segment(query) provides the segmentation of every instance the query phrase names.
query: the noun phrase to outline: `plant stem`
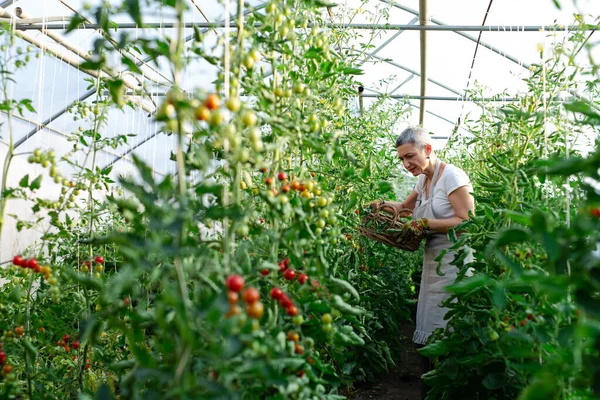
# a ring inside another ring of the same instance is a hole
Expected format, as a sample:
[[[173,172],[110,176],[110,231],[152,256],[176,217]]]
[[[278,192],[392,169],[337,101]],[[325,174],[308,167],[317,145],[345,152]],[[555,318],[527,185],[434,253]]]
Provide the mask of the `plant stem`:
[[[29,336],[30,315],[31,295],[32,288],[35,275],[33,271],[30,271],[30,279],[27,293],[26,308],[24,328],[26,337]],[[27,383],[29,399],[33,399],[32,391],[31,370],[31,361],[29,358],[29,350],[26,348],[24,352],[24,356],[25,360],[26,368]]]

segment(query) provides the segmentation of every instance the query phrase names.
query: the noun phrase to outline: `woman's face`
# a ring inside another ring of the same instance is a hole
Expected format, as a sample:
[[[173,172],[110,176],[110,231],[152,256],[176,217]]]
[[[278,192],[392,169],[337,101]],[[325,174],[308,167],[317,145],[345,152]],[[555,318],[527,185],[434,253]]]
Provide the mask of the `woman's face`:
[[[431,154],[432,149],[430,144],[425,145],[425,149],[420,149],[413,144],[405,144],[397,147],[398,158],[402,161],[403,165],[413,176],[417,176],[423,173],[428,166],[430,161],[427,157]]]

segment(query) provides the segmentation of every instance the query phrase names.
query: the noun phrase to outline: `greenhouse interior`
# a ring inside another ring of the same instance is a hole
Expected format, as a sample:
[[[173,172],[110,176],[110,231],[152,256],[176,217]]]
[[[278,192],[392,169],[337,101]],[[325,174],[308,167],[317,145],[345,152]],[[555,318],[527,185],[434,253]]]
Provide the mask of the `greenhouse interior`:
[[[0,0],[0,399],[496,399],[600,399],[600,36],[599,0]]]

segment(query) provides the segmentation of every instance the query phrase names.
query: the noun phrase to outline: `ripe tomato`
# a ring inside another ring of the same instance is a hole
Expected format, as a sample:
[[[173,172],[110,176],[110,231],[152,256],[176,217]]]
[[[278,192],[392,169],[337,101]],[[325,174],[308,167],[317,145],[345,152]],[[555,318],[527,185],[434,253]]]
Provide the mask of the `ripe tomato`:
[[[202,105],[197,107],[194,110],[194,116],[196,120],[203,121],[208,121],[210,117],[210,111],[206,106]]]
[[[210,93],[204,102],[204,105],[210,110],[214,110],[220,107],[220,99],[218,95],[214,93]]]
[[[298,281],[300,284],[304,284],[308,279],[308,277],[305,273],[301,273],[298,277]]]
[[[303,347],[300,345],[296,343],[294,347],[296,355],[297,354],[302,355],[303,353]]]
[[[239,298],[239,297],[238,293],[232,291],[228,291],[227,295],[228,299],[228,302],[231,304],[236,304]]]
[[[229,318],[235,315],[237,315],[241,314],[241,308],[236,304],[232,304],[229,309],[227,313],[226,312],[226,317]]]
[[[249,304],[246,309],[246,313],[250,318],[259,319],[263,316],[264,312],[264,306],[260,301],[256,301],[256,302]]]
[[[80,342],[78,341],[74,341],[76,342],[73,342],[71,346],[74,350],[78,350],[80,346]]]
[[[13,367],[11,365],[7,364],[5,365],[4,365],[2,370],[3,374],[3,375],[7,375],[11,373],[13,371]]]
[[[284,278],[289,281],[293,280],[296,276],[296,272],[294,270],[288,269],[284,272]]]
[[[68,343],[70,339],[70,335],[69,334],[65,334],[62,338],[62,341],[66,343]]]
[[[531,321],[535,320],[535,318],[533,314],[528,314],[527,317],[527,319]]]
[[[287,339],[291,341],[296,342],[299,340],[299,334],[293,331],[289,331],[287,335]]]
[[[20,255],[18,255],[13,258],[12,262],[14,265],[24,267],[26,264],[26,260]]]
[[[298,309],[294,305],[290,305],[292,306],[286,307],[286,312],[288,315],[293,317],[298,315]]]
[[[267,186],[271,186],[273,182],[273,179],[271,177],[267,177],[265,180],[265,183]]]
[[[283,308],[287,309],[294,306],[291,300],[285,295],[283,295],[280,299],[280,304]]]
[[[103,264],[104,263],[104,259],[103,256],[96,256],[94,259],[95,262],[99,264]]]
[[[279,172],[277,178],[278,176],[278,180],[283,181],[287,180],[287,174],[286,176],[285,172]]]
[[[284,184],[283,186],[282,184],[281,190],[283,193],[287,193],[291,191],[290,185],[286,184]]]
[[[15,328],[15,334],[18,336],[22,336],[24,333],[24,328],[21,326],[17,326],[19,327]]]
[[[297,376],[301,378],[305,375],[305,371],[304,370],[300,370],[297,374]]]
[[[299,182],[294,180],[291,185],[291,189],[298,191],[299,190],[301,185],[300,184]]]
[[[595,218],[600,218],[600,208],[592,208],[590,212],[592,216],[597,217]]]
[[[290,262],[289,258],[284,259],[282,261],[283,265],[287,268],[288,267]]]
[[[520,326],[524,326],[526,325],[528,321],[527,319],[523,319],[520,323]]]
[[[125,306],[129,306],[130,304],[130,300],[129,298],[125,298],[123,301],[123,302]]]
[[[227,278],[226,283],[227,287],[229,290],[237,293],[238,292],[244,287],[244,278],[239,275],[232,275]]]
[[[279,272],[284,272],[287,268],[287,267],[283,262],[279,262],[278,264],[279,268]]]
[[[263,269],[260,271],[261,275],[265,276],[269,275],[269,270],[265,268],[266,269]],[[264,220],[263,221],[264,223]]]
[[[243,298],[246,303],[250,305],[255,303],[256,302],[260,299],[260,293],[256,288],[250,287],[244,291]]]
[[[275,300],[280,300],[284,295],[281,289],[277,288],[272,288],[270,292],[270,297]]]
[[[26,261],[26,268],[34,269],[38,267],[38,263],[36,259],[35,258],[31,258]]]
[[[265,167],[264,167],[259,170],[261,173],[265,173],[269,170]]]

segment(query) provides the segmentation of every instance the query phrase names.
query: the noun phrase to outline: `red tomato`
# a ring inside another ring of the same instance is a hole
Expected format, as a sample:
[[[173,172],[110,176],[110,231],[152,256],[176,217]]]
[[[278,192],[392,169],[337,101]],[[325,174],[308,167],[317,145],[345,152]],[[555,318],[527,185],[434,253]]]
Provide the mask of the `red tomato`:
[[[270,297],[275,300],[280,300],[284,295],[281,289],[277,288],[272,288],[270,292]]]
[[[76,341],[74,342],[73,342],[71,346],[74,350],[78,350],[80,346],[80,342]]]
[[[283,262],[279,262],[278,264],[279,268],[279,272],[284,272],[287,268],[287,267]]]
[[[295,349],[295,353],[301,355],[303,354],[303,350],[302,346],[296,343],[294,347]]]
[[[3,367],[2,371],[4,375],[8,375],[9,374],[13,371],[13,367],[11,365],[7,364]]]
[[[300,370],[297,375],[297,376],[301,378],[305,375],[305,371],[304,370]]]
[[[287,180],[287,175],[283,172],[279,172],[277,178],[278,176],[278,180],[283,181]]]
[[[298,281],[300,284],[304,284],[308,279],[308,277],[305,273],[301,273],[298,277]]]
[[[25,267],[26,263],[26,261],[22,256],[18,255],[13,258],[12,263],[17,266]]]
[[[267,177],[265,180],[265,184],[268,186],[271,186],[273,182],[272,178],[271,177]]]
[[[258,290],[255,288],[251,287],[247,289],[244,291],[243,296],[244,301],[248,304],[253,304],[259,300],[260,298],[260,294]]]
[[[290,316],[294,316],[298,315],[298,309],[294,305],[290,305],[292,306],[286,307],[286,313]]]
[[[296,276],[296,272],[293,270],[289,269],[284,272],[284,278],[289,281],[294,280]]]
[[[591,212],[591,215],[597,218],[600,218],[600,208],[592,208],[590,212]]]
[[[66,343],[68,343],[70,339],[70,335],[69,334],[65,334],[62,338],[62,341]]]
[[[239,275],[232,275],[227,278],[226,283],[228,289],[233,292],[239,292],[244,286],[244,278]]]
[[[263,269],[260,271],[261,275],[265,276],[269,275],[269,270],[265,268],[266,269]]]
[[[21,326],[17,326],[19,327],[15,328],[15,334],[18,336],[22,336],[24,333],[24,328]]]
[[[103,256],[96,256],[94,259],[95,262],[99,264],[103,264],[104,263],[104,259]]]
[[[285,295],[283,295],[280,299],[280,305],[284,308],[288,309],[288,308],[293,306],[293,304],[291,300]]]
[[[248,305],[246,309],[246,313],[248,317],[256,319],[260,319],[264,313],[264,305],[259,301],[257,301],[253,303]]]
[[[290,261],[287,257],[286,259],[282,260],[282,263],[285,265],[286,269],[289,265]]]
[[[218,95],[214,93],[211,93],[206,99],[204,103],[204,107],[205,105],[209,110],[213,110],[217,109],[220,105],[220,99]]]
[[[291,188],[290,190],[290,185],[286,184],[284,184],[283,186],[282,184],[281,190],[283,193],[287,193],[290,192]]]
[[[37,266],[38,268],[38,263],[36,259],[35,258],[31,258],[26,261],[26,268],[35,269]]]

